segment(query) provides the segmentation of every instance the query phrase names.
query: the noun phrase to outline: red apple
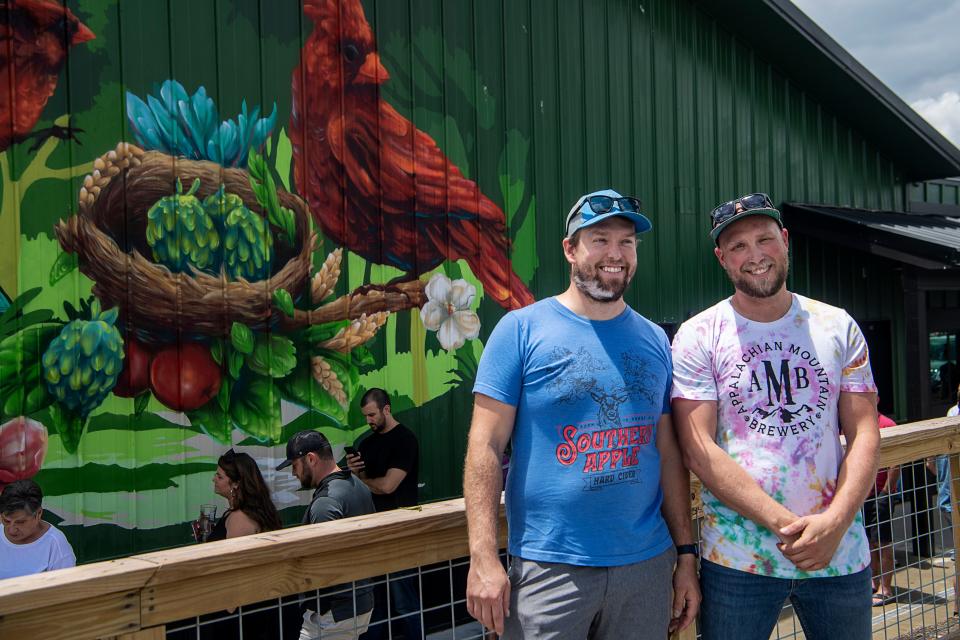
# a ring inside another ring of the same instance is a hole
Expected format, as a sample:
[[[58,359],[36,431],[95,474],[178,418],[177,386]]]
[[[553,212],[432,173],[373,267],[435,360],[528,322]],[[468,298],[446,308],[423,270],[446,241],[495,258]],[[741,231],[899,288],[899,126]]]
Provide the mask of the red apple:
[[[221,384],[221,370],[212,357],[208,347],[198,343],[188,342],[180,345],[171,345],[158,352],[154,357],[150,367],[150,387],[157,399],[169,408],[179,411],[189,411],[203,406],[218,394]]]
[[[0,486],[19,480],[32,478],[40,469],[47,450],[48,436],[46,426],[36,421],[22,416],[14,418],[0,426]]]
[[[125,343],[124,367],[113,390],[114,394],[120,397],[132,398],[148,390],[150,383],[150,362],[152,354],[147,347],[130,336]]]

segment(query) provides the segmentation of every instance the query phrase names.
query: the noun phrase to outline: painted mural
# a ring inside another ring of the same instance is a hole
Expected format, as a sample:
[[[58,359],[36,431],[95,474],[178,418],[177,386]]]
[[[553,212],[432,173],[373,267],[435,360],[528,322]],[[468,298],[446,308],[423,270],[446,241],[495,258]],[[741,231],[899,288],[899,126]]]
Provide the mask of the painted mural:
[[[502,114],[470,56],[430,27],[395,32],[379,6],[352,0],[293,0],[266,19],[258,2],[119,3],[102,0],[10,0],[0,3],[0,33],[14,45],[0,52],[0,177],[3,181],[0,231],[0,483],[33,476],[45,490],[47,512],[69,536],[83,561],[189,542],[188,522],[213,497],[210,480],[218,454],[233,445],[258,458],[288,523],[306,499],[290,474],[271,472],[290,434],[305,427],[323,430],[337,454],[367,429],[355,404],[365,388],[382,385],[394,396],[394,411],[420,434],[424,499],[456,496],[473,378],[486,332],[501,313],[534,301],[527,284],[537,269],[534,196],[526,191],[527,139],[516,129],[502,135]],[[481,168],[478,149],[496,138],[496,162]],[[382,18],[375,35],[370,16]]]

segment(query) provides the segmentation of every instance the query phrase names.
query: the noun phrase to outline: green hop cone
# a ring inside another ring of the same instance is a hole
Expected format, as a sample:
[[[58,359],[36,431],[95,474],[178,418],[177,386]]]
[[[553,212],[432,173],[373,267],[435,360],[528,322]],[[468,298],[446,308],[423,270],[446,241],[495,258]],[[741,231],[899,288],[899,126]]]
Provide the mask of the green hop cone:
[[[260,216],[245,206],[241,198],[235,194],[225,193],[222,186],[219,191],[206,199],[205,206],[220,226],[222,237],[222,266],[228,278],[235,279],[241,277],[251,281],[262,280],[270,276],[273,247],[273,237],[266,221]]]
[[[166,266],[173,272],[188,272],[192,269],[216,273],[219,269],[221,237],[215,222],[198,198],[194,194],[200,186],[200,179],[195,179],[189,191],[183,194],[182,182],[177,178],[177,194],[161,198],[148,210],[146,236],[155,261]]]
[[[48,391],[64,406],[84,418],[104,400],[114,387],[122,370],[124,354],[122,337],[114,325],[117,318],[117,309],[112,309],[95,315],[92,320],[75,320],[66,325],[52,341],[42,356],[43,375]]]

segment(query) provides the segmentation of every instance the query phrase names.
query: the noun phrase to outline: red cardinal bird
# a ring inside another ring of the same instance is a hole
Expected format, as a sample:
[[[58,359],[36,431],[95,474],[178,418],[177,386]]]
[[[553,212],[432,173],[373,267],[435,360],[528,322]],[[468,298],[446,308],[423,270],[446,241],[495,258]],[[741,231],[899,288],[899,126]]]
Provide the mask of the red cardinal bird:
[[[465,259],[484,286],[485,293],[507,309],[518,308],[535,301],[532,295],[510,266],[504,213],[449,161],[431,137],[420,130],[379,97],[379,85],[389,78],[376,52],[375,41],[359,0],[304,0],[304,11],[316,24],[303,49],[300,65],[294,72],[292,87],[293,106],[290,127],[297,190],[304,194],[317,221],[328,237],[374,263],[393,265],[416,277],[447,260]]]
[[[69,47],[93,39],[94,35],[72,12],[60,3],[49,0],[10,0],[0,2],[0,153],[12,145],[30,138],[38,138],[37,148],[42,141],[51,136],[66,138],[81,130],[59,127],[31,133],[49,98],[53,95]]]

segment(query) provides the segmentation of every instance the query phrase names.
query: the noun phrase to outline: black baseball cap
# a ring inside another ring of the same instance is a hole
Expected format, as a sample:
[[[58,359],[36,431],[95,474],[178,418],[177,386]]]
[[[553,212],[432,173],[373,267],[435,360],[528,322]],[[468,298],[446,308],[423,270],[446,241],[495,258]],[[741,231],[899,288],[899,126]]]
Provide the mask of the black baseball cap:
[[[321,432],[309,430],[304,430],[293,435],[289,440],[286,446],[286,459],[276,467],[276,470],[281,470],[291,465],[295,459],[302,457],[310,452],[316,452],[331,451],[331,446],[327,438]]]

